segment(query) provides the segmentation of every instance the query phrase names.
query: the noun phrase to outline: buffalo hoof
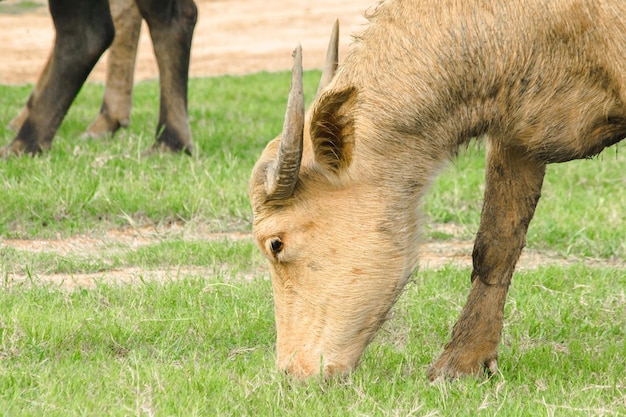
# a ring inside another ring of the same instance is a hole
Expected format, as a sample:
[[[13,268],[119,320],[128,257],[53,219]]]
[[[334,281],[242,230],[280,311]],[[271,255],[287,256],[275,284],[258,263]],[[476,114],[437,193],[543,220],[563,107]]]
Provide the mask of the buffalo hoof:
[[[493,375],[498,372],[497,357],[497,351],[489,352],[482,350],[476,351],[458,350],[445,348],[446,349],[434,364],[431,365],[427,372],[428,379],[432,382],[439,379],[454,380],[465,376],[480,377],[486,374]]]
[[[178,153],[179,152],[191,155],[193,151],[193,143],[189,133],[183,128],[177,129],[164,125],[158,129],[156,143],[153,147],[155,151],[164,152],[162,151]]]
[[[177,147],[170,147],[167,143],[161,142],[156,142],[148,149],[142,153],[142,156],[147,157],[152,156],[156,154],[171,153],[183,153],[187,155],[191,156],[193,150],[191,146]]]
[[[82,139],[97,139],[114,135],[120,128],[128,126],[129,122],[128,120],[121,120],[113,119],[101,113],[88,127],[85,132],[81,136]]]
[[[36,145],[35,146],[29,145],[19,140],[13,140],[10,144],[6,145],[0,149],[0,158],[5,159],[14,156],[21,156],[26,155],[33,156],[41,154],[43,150],[40,146]]]

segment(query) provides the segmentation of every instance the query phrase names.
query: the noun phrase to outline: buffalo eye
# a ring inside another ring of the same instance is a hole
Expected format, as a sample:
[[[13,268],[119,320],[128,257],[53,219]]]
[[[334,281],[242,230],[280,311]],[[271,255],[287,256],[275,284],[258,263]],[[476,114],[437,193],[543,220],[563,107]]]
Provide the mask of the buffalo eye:
[[[280,253],[283,249],[284,245],[282,241],[279,237],[275,237],[270,240],[270,248],[273,254],[276,255]]]

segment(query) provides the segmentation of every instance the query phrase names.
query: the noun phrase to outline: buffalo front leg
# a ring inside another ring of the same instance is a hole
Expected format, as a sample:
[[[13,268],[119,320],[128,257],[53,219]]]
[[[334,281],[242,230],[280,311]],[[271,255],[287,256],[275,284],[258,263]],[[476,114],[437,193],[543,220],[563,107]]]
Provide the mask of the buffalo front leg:
[[[187,102],[188,75],[192,37],[197,17],[197,8],[193,0],[136,0],[141,14],[148,25],[159,70],[160,96],[160,104],[159,119],[157,129],[157,142],[154,148],[159,150],[182,151],[191,155],[193,147],[188,119]]]
[[[431,381],[439,377],[456,378],[465,375],[480,375],[485,368],[493,373],[497,371],[497,349],[501,336],[504,306],[514,269],[525,243],[527,230],[540,196],[545,170],[545,164],[532,160],[519,149],[504,149],[497,143],[492,142],[488,151],[485,194],[480,225],[473,251],[473,268],[470,293],[459,319],[453,328],[451,338],[441,355],[428,371],[428,377]]]
[[[99,115],[86,131],[83,137],[96,138],[115,133],[118,129],[129,125],[132,102],[132,93],[137,50],[140,33],[142,19],[134,0],[110,0],[110,7],[115,29],[115,38],[108,51],[105,87],[104,96]]]
[[[56,34],[53,49],[44,71],[28,103],[28,113],[13,141],[0,150],[0,157],[15,154],[36,154],[48,149],[63,118],[91,70],[103,52],[110,44],[114,36],[114,30],[107,0],[94,0],[86,2],[82,0],[50,0],[49,7],[52,16]]]

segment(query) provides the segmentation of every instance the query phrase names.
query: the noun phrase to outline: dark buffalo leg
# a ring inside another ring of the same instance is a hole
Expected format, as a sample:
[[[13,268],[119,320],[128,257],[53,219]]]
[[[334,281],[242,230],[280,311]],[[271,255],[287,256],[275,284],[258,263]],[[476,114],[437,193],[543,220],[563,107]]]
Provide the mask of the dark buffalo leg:
[[[104,96],[99,115],[96,119],[87,129],[84,136],[94,138],[113,133],[121,127],[127,127],[129,123],[132,101],[132,93],[137,47],[141,26],[141,17],[134,0],[110,0],[110,8],[115,30],[115,38],[108,51],[105,90]],[[27,103],[9,125],[12,130],[18,131],[28,116],[33,103],[37,98],[45,83],[50,64],[49,59],[44,70],[32,92]]]
[[[160,109],[157,130],[157,142],[154,148],[174,151],[183,151],[190,154],[193,148],[187,113],[187,90],[191,43],[197,16],[197,9],[193,0],[136,0],[142,16],[147,23],[149,28],[159,69],[160,81]]]
[[[114,133],[121,127],[129,126],[132,103],[132,93],[138,41],[140,33],[142,19],[134,0],[110,0],[110,7],[115,29],[115,38],[108,51],[105,90],[104,96],[99,115],[96,119],[87,129],[84,136],[94,138]]]
[[[42,76],[41,90],[29,99],[29,112],[13,141],[0,150],[0,156],[15,154],[36,154],[49,148],[59,126],[69,107],[95,64],[103,52],[112,42],[114,35],[114,29],[107,0],[50,0],[49,5],[56,33],[53,50]]]
[[[485,368],[492,372],[497,371],[497,350],[501,335],[504,306],[515,265],[525,244],[527,228],[533,216],[540,195],[545,169],[545,164],[531,160],[524,154],[513,149],[504,149],[497,144],[492,143],[488,153],[485,197],[480,225],[473,252],[473,266],[471,290],[460,317],[453,329],[451,338],[440,357],[429,369],[428,376],[431,380],[441,377],[453,378],[463,375],[480,374]]]

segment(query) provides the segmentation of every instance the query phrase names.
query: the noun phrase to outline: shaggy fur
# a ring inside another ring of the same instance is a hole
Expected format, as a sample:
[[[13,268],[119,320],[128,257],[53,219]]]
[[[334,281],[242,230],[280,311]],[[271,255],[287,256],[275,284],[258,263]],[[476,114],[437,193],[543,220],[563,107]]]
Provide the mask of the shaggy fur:
[[[474,136],[487,142],[486,186],[481,221],[473,252],[472,284],[468,300],[441,356],[428,371],[429,379],[481,374],[485,368],[495,373],[506,294],[540,195],[546,164],[590,157],[626,136],[626,4],[622,1],[579,0],[521,1],[471,0],[390,0],[381,2],[370,17],[370,26],[359,36],[334,79],[313,104],[305,123],[302,164],[293,194],[281,202],[267,202],[261,169],[275,159],[280,137],[269,144],[252,173],[250,193],[254,214],[254,231],[257,242],[270,261],[275,302],[278,366],[299,377],[350,371],[382,323],[417,263],[419,202],[439,168]],[[282,243],[277,254],[267,243],[278,237]]]

